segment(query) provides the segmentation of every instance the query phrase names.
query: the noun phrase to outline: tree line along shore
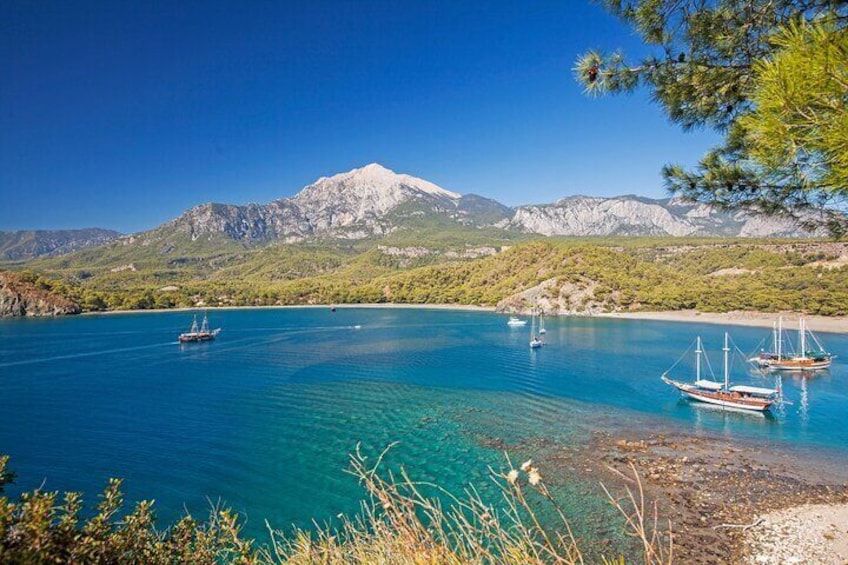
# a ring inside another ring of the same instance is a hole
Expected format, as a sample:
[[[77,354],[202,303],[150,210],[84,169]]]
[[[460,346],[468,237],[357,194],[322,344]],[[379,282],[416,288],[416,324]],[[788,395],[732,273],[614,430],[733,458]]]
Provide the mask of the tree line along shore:
[[[253,263],[216,268],[210,258],[191,261],[191,267],[163,269],[157,262],[138,262],[128,269],[89,266],[84,268],[73,261],[34,262],[0,272],[0,315],[48,315],[65,313],[205,307],[346,304],[462,305],[493,308],[504,312],[527,312],[535,308],[549,315],[693,311],[712,313],[747,311],[770,313],[788,311],[831,317],[848,315],[848,247],[844,243],[797,240],[763,241],[722,240],[678,241],[622,238],[613,240],[547,239],[516,244],[488,257],[432,263],[433,259],[414,259],[385,254],[375,248],[328,264],[324,255],[316,255],[312,264],[299,253],[295,266],[284,255],[269,259],[264,270],[257,272]]]

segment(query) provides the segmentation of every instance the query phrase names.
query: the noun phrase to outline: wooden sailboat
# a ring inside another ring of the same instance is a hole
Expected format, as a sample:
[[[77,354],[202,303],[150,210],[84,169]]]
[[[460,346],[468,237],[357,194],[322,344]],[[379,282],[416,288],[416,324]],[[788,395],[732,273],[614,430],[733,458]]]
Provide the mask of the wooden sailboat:
[[[207,315],[205,313],[201,324],[198,328],[197,318],[195,314],[192,325],[189,331],[179,335],[179,343],[210,341],[214,339],[222,329],[218,328],[210,331]]]
[[[724,383],[701,378],[701,356],[704,352],[702,346],[701,338],[697,337],[696,358],[696,378],[694,382],[686,383],[668,378],[668,371],[662,375],[661,379],[666,383],[674,387],[685,397],[692,400],[730,408],[762,412],[767,410],[780,399],[780,391],[775,389],[741,385],[730,386],[729,363],[729,336],[725,332],[724,349]]]
[[[783,335],[782,316],[773,327],[773,342],[772,351],[765,351],[748,360],[761,368],[777,371],[811,371],[829,368],[834,355],[826,351],[814,334],[807,329],[805,319],[802,315],[799,319],[798,346],[798,353],[794,354],[785,351]],[[810,339],[815,344],[816,350],[810,347]]]

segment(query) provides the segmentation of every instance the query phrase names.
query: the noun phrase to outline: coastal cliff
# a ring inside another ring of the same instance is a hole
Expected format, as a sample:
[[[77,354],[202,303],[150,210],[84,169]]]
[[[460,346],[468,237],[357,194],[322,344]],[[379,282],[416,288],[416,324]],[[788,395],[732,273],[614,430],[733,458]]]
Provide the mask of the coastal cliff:
[[[7,272],[0,272],[0,317],[49,316],[72,314],[77,314],[81,312],[79,305],[45,289],[39,288],[34,282],[27,280],[22,274]]]

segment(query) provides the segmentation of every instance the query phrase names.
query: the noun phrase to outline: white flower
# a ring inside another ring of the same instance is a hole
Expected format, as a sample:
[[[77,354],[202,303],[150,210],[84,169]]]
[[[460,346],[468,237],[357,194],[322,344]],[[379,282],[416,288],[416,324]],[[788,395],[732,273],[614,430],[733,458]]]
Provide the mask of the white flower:
[[[511,470],[510,470],[506,477],[508,482],[510,485],[514,485],[516,482],[518,478],[519,474],[518,470],[514,469],[513,469]]]
[[[530,468],[532,464],[532,459],[529,459],[523,463],[520,467],[522,471],[527,472]]]
[[[537,468],[531,467],[528,473],[528,479],[529,483],[533,486],[537,486],[541,480],[541,477]]]

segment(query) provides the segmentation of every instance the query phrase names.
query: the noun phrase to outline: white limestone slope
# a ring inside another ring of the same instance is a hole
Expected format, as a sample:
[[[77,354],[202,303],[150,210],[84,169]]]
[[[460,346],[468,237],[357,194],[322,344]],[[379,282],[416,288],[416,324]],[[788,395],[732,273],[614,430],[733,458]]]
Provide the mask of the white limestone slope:
[[[487,199],[471,195],[463,196],[411,175],[396,173],[376,163],[317,180],[292,197],[261,204],[236,205],[206,204],[194,208],[153,232],[165,236],[174,231],[190,234],[192,239],[213,238],[217,233],[242,242],[298,241],[316,236],[355,239],[389,233],[408,226],[408,219],[430,214],[450,219],[461,225],[481,227],[491,226],[541,235],[595,236],[628,235],[678,236],[797,237],[806,235],[790,220],[749,216],[742,213],[728,214],[702,204],[690,204],[677,200],[658,200],[629,196],[611,198],[576,196],[563,198],[552,204],[527,205],[511,209]]]
[[[562,198],[554,204],[521,206],[515,209],[515,214],[512,219],[501,223],[501,227],[545,235],[590,236],[628,235],[685,236],[793,237],[804,235],[795,223],[787,219],[751,216],[743,213],[727,214],[703,204],[689,204],[676,200],[657,200],[627,196],[608,198],[580,196]]]
[[[323,177],[305,188],[290,200],[312,224],[317,231],[360,224],[373,224],[400,205],[412,200],[442,202],[455,207],[462,196],[427,181],[408,175],[396,173],[374,162],[366,166],[329,177]]]
[[[527,232],[548,235],[601,236],[618,234],[692,236],[697,229],[695,225],[676,216],[660,205],[626,197],[606,198],[577,196],[562,199],[550,205],[523,206],[516,209],[515,215],[509,223],[510,227],[520,229]]]

